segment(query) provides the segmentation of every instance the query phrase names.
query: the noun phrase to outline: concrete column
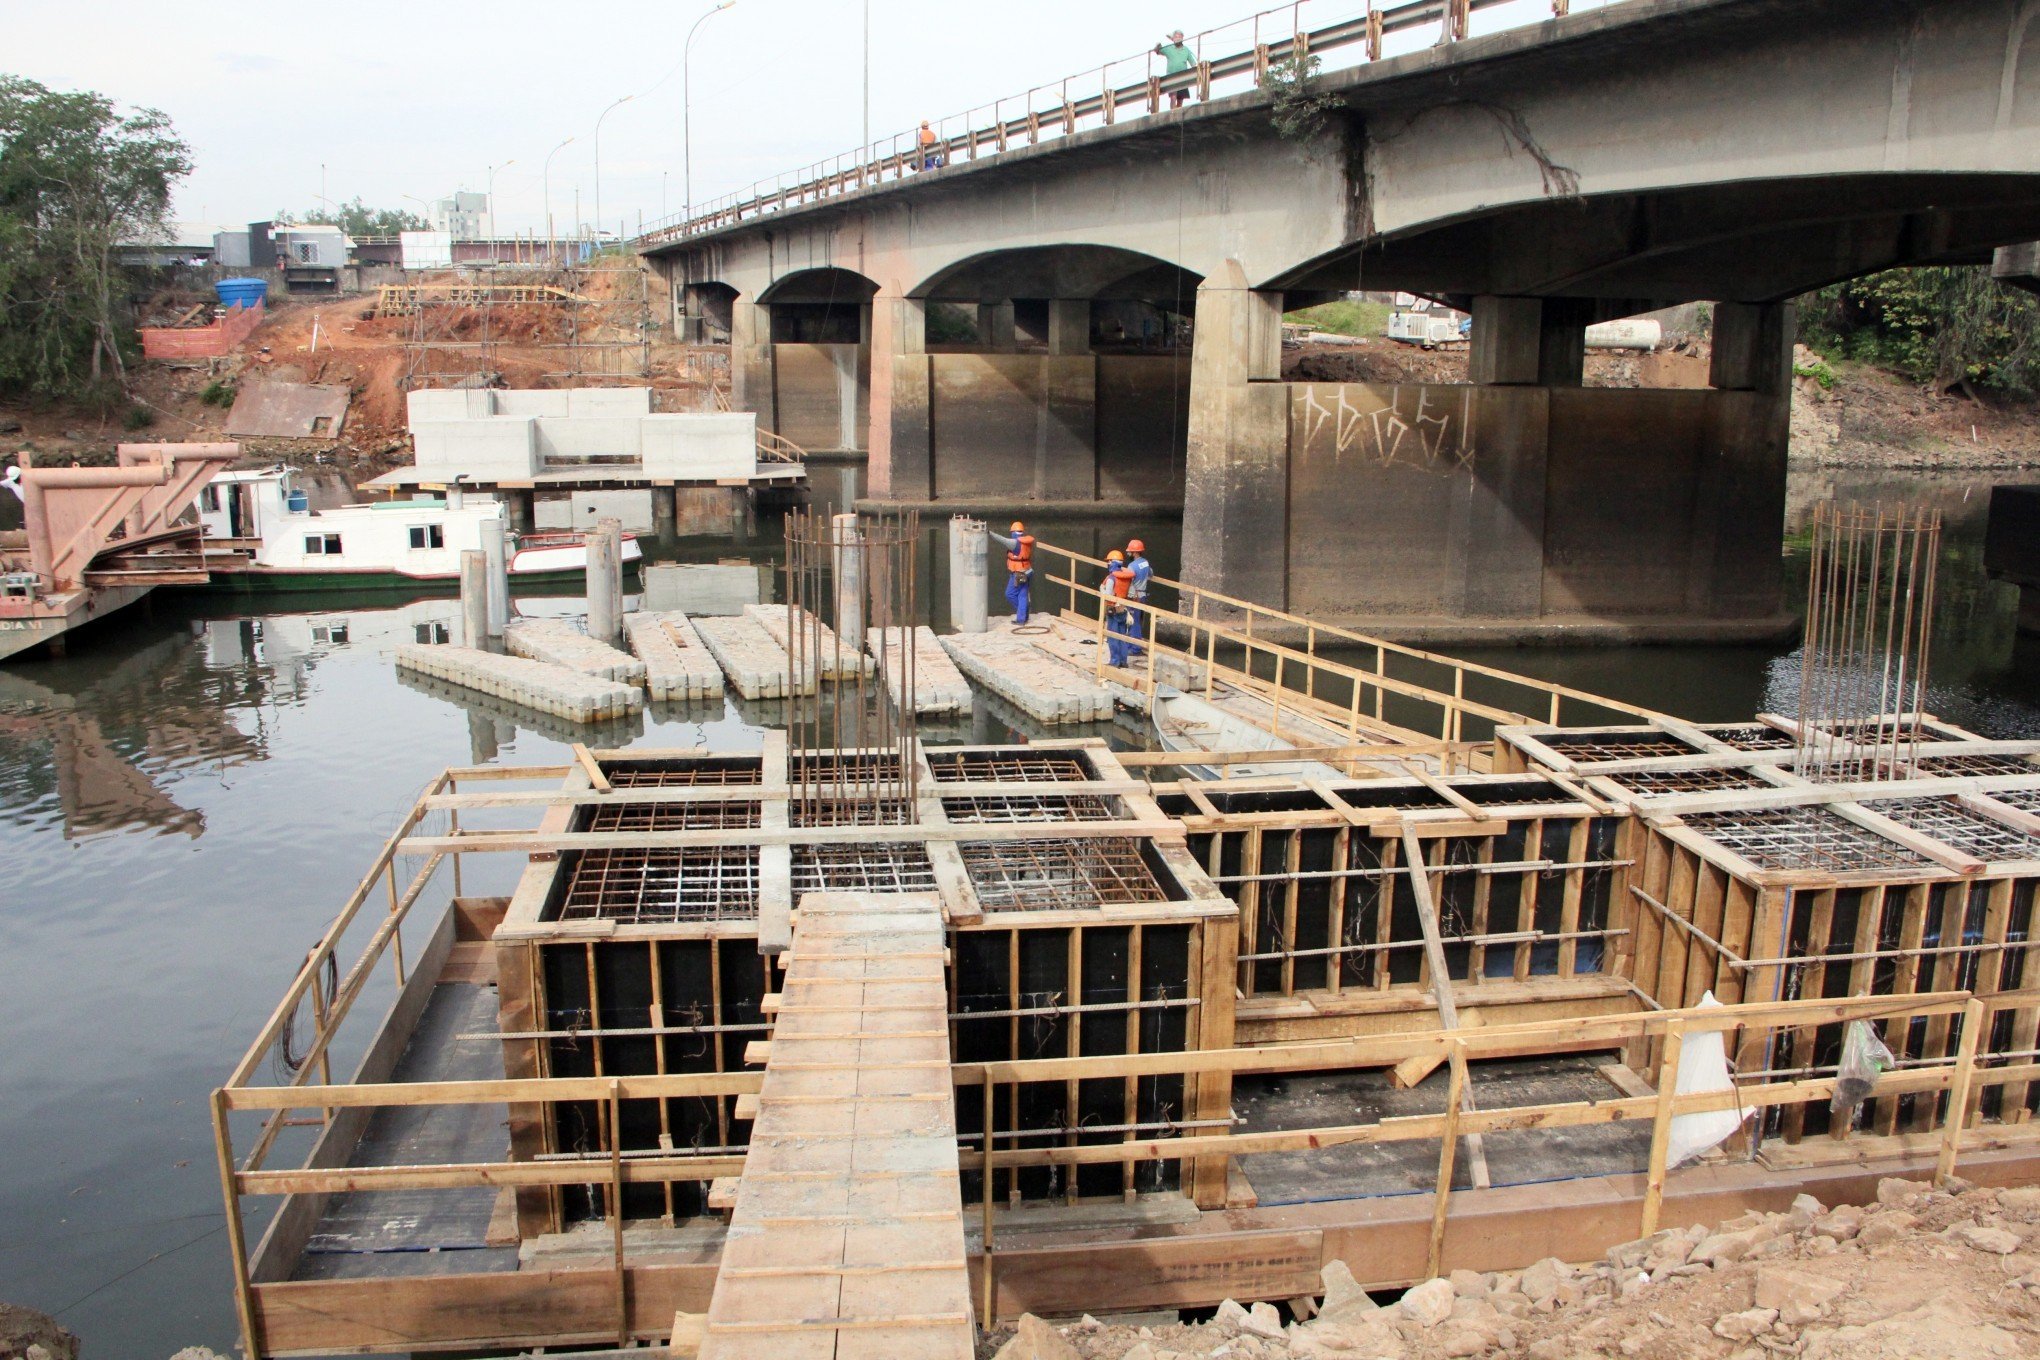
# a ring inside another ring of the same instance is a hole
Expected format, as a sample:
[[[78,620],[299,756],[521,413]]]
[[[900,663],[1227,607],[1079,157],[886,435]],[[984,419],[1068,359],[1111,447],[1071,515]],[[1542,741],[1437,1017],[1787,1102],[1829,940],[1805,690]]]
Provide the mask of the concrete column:
[[[852,655],[862,650],[866,623],[864,603],[865,548],[858,518],[853,512],[833,515],[833,554],[834,628],[843,650]]]
[[[460,593],[462,626],[461,645],[471,648],[485,648],[488,631],[487,568],[483,551],[463,550],[460,556]]]
[[[1592,299],[1475,296],[1472,306],[1472,340],[1468,379],[1479,385],[1579,386],[1583,377],[1585,327],[1592,318]]]
[[[963,516],[954,516],[950,521],[948,539],[950,619],[952,629],[959,633],[985,632],[988,626],[989,601],[987,580],[989,543],[984,522]]]
[[[1184,575],[1193,584],[1280,608],[1287,604],[1289,391],[1279,382],[1282,296],[1249,289],[1242,267],[1230,259],[1203,281],[1197,292],[1191,376],[1183,538]]]
[[[677,535],[677,492],[675,487],[654,485],[651,490],[652,514],[654,533],[660,539],[671,539]]]
[[[1067,355],[1090,353],[1090,301],[1086,299],[1051,299],[1048,304],[1048,350],[1051,355]]]
[[[766,428],[777,429],[770,307],[758,305],[747,297],[739,297],[732,304],[731,342],[731,402],[734,409],[754,412]]]
[[[986,352],[1011,353],[1016,351],[1017,343],[1012,300],[999,302],[980,303],[977,310],[979,341],[979,347]]]
[[[1721,390],[1745,390],[1774,394],[1790,391],[1792,351],[1796,340],[1796,313],[1790,304],[1749,304],[1722,302],[1714,305],[1710,385]]]
[[[909,502],[932,500],[934,489],[931,422],[931,372],[926,346],[926,312],[923,300],[882,292],[873,299],[870,380],[870,495]]]
[[[482,520],[481,525],[481,541],[486,570],[487,623],[486,630],[489,637],[502,638],[507,624],[508,596],[508,556],[504,521],[499,517]]]
[[[529,533],[533,531],[535,522],[535,492],[530,490],[505,489],[500,492],[508,513],[508,529],[515,533]]]
[[[620,641],[622,608],[621,563],[621,525],[618,519],[604,517],[586,537],[587,632],[591,638],[614,646]]]

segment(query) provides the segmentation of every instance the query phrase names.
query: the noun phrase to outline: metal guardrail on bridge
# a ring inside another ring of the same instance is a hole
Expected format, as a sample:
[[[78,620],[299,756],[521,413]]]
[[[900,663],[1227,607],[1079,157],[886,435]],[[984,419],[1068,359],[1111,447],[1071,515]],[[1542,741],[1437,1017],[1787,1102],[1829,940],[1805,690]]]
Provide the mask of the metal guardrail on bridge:
[[[1113,125],[1125,118],[1160,114],[1166,96],[1208,101],[1217,92],[1232,93],[1260,87],[1272,66],[1333,52],[1354,58],[1339,67],[1381,59],[1387,38],[1436,25],[1440,44],[1468,38],[1472,14],[1519,0],[1412,0],[1386,7],[1328,0],[1297,0],[1187,38],[1197,62],[1173,76],[1154,73],[1155,53],[1145,52],[932,122],[937,140],[923,148],[915,128],[752,185],[655,222],[632,242],[641,249],[728,227],[743,220],[852,193],[908,177],[932,157],[936,169],[962,159],[973,161],[1074,134],[1084,127]],[[1544,0],[1553,18],[1569,14],[1573,0]],[[1305,20],[1344,10],[1346,16],[1310,29]],[[1140,69],[1140,78],[1121,83],[1132,68]]]

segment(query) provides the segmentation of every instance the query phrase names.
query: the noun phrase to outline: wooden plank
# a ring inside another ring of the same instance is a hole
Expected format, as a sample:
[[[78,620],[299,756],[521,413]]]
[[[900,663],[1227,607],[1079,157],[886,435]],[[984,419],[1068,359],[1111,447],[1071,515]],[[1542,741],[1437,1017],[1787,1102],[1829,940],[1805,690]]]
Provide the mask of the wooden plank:
[[[1407,867],[1424,936],[1424,946],[1442,1029],[1449,1032],[1459,1029],[1459,1020],[1453,994],[1453,986],[1442,946],[1436,908],[1421,846],[1413,832],[1405,830],[1403,841]],[[1474,1110],[1464,1048],[1454,1041],[1447,1052],[1453,1069],[1452,1078],[1458,1089],[1465,1109]],[[1470,1173],[1476,1188],[1485,1189],[1491,1184],[1483,1147],[1478,1135],[1468,1135],[1467,1146]]]

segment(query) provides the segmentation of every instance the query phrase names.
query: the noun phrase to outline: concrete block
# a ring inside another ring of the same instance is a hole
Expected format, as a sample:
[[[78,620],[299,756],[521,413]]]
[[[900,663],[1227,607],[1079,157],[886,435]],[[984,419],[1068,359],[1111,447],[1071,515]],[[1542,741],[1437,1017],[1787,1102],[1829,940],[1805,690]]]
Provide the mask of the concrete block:
[[[470,420],[494,414],[490,391],[483,389],[418,389],[406,394],[407,423],[414,425],[420,422]]]
[[[640,417],[626,415],[562,418],[544,418],[537,421],[537,446],[540,456],[558,458],[607,458],[635,460],[640,457]]]
[[[921,625],[912,630],[911,643],[915,690],[915,712],[920,713],[970,712],[973,695],[967,680],[942,647],[932,629]],[[886,686],[896,706],[902,703],[901,689],[907,656],[902,628],[867,629],[865,649],[876,659],[884,651]]]
[[[719,697],[723,689],[722,670],[684,613],[677,611],[637,611],[624,616],[624,628],[630,647],[644,663],[646,686],[653,699],[681,700]]]
[[[805,667],[801,676],[792,676],[787,651],[759,621],[746,615],[721,616],[691,619],[701,640],[741,696],[750,699],[790,697],[790,693],[812,694],[818,685],[812,666]]]
[[[802,610],[804,646],[813,646],[816,654],[811,660],[821,679],[845,679],[872,672],[872,659],[856,648],[854,639],[847,641],[840,639],[828,625],[816,622]],[[794,646],[789,630],[791,606],[775,604],[757,604],[745,606],[744,614],[758,623],[782,649],[790,652]]]
[[[557,419],[567,417],[569,413],[569,393],[565,391],[526,389],[522,390],[498,389],[489,393],[494,413]]]
[[[412,424],[418,470],[450,476],[464,472],[475,476],[529,478],[538,468],[534,419],[527,417],[493,417],[481,420],[431,420]]]
[[[756,472],[756,416],[748,412],[727,413],[650,414],[640,420],[640,452],[647,477],[680,481],[697,481],[750,476]]]
[[[567,390],[564,415],[571,419],[602,417],[638,417],[652,414],[652,393],[650,388],[580,388]]]
[[[646,663],[640,659],[591,637],[566,620],[552,619],[531,619],[511,622],[504,632],[505,644],[513,655],[547,662],[584,673],[633,685],[644,684],[646,679]]]
[[[1104,721],[1111,718],[1114,706],[1113,694],[1087,674],[1011,632],[995,631],[942,637],[941,645],[968,679],[995,692],[1038,720],[1051,724]]]
[[[395,659],[398,667],[433,677],[514,703],[584,723],[616,718],[642,709],[645,693],[634,686],[531,659],[499,655],[466,647],[403,645],[396,648]]]

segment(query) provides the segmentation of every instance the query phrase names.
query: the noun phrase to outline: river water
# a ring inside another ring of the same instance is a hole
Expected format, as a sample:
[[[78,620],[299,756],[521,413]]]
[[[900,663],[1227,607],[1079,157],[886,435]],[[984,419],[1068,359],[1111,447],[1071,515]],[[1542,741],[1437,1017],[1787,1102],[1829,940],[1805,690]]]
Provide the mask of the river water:
[[[641,720],[588,734],[396,676],[387,649],[458,625],[455,602],[164,593],[78,637],[69,657],[0,668],[0,1126],[0,1299],[49,1311],[83,1337],[87,1357],[166,1357],[187,1344],[231,1351],[237,1333],[207,1102],[392,826],[440,767],[486,760],[538,763],[563,759],[567,742],[755,748],[775,713],[748,705],[656,706]],[[2040,737],[2040,645],[2016,636],[2012,590],[1985,581],[1980,556],[1988,483],[1926,476],[1795,474],[1788,518],[1800,532],[1817,497],[1925,501],[1946,514],[1929,707],[1992,738]],[[1798,683],[1789,646],[1489,650],[1479,658],[1705,721],[1792,709]],[[777,527],[767,522],[752,540],[664,543],[653,554],[690,565],[687,600],[771,598]],[[1141,532],[1162,575],[1178,572],[1176,528],[1089,521],[1033,526],[1044,539],[1094,551]],[[972,718],[926,732],[934,739],[1001,741],[1028,724],[982,702]],[[948,615],[937,525],[928,525],[920,588],[938,627]],[[855,469],[816,469],[817,500],[843,503],[856,495]],[[575,598],[521,599],[523,613],[577,612]],[[472,874],[468,891],[507,891],[509,869]]]

